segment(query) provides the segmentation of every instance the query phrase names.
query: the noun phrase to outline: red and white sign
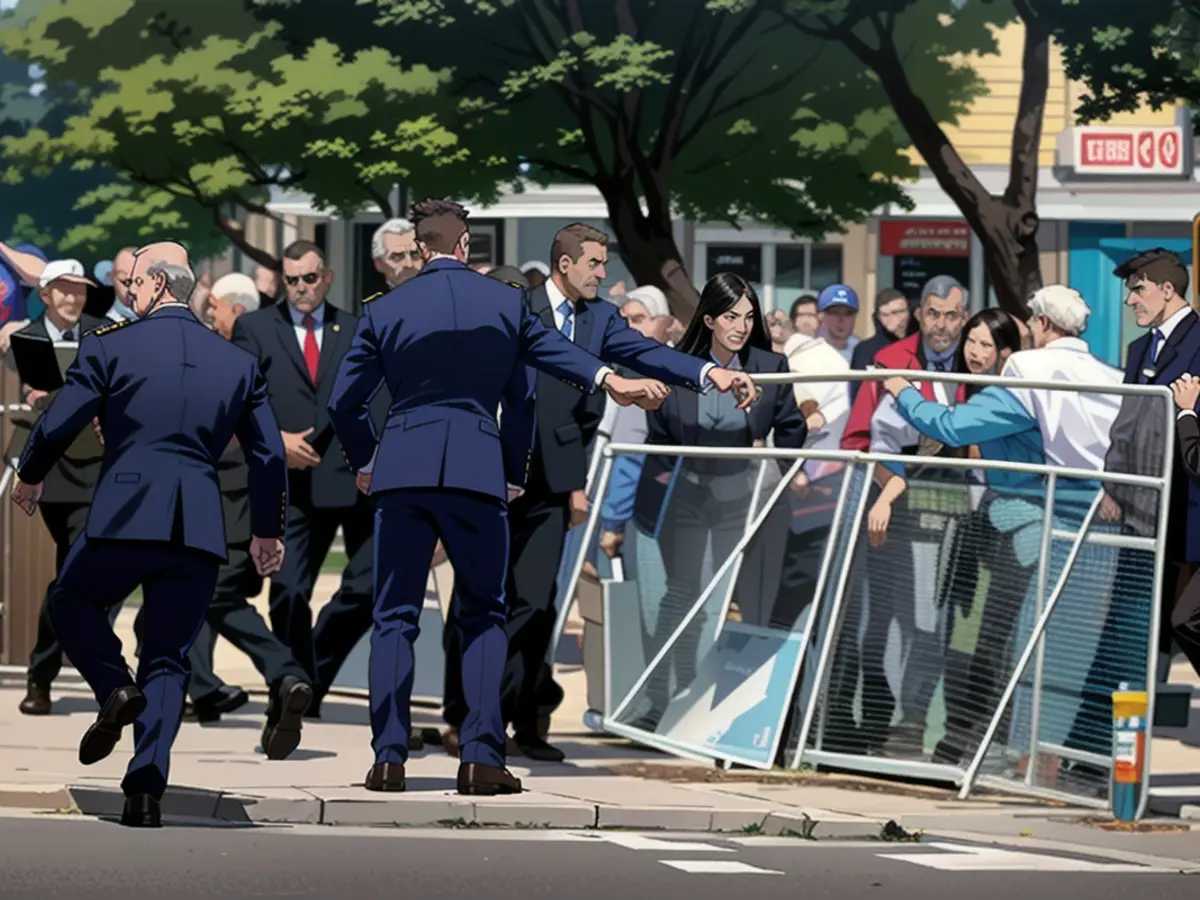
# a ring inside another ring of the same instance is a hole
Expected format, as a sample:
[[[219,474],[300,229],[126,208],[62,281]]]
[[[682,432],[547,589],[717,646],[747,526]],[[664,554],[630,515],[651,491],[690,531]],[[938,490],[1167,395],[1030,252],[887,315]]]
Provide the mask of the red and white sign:
[[[1067,129],[1060,140],[1059,161],[1081,175],[1115,175],[1136,177],[1150,175],[1185,175],[1183,147],[1185,136],[1182,127],[1156,127],[1082,126]]]
[[[917,256],[966,257],[970,255],[970,231],[966,222],[951,220],[892,220],[880,222],[879,253],[884,256]]]

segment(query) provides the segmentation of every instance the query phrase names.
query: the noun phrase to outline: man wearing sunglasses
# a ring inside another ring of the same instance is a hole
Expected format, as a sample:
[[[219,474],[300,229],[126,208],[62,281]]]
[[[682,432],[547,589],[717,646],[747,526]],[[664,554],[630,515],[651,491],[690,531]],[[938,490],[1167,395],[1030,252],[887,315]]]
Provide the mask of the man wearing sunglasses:
[[[354,337],[357,319],[325,301],[335,274],[327,266],[321,247],[300,239],[284,249],[281,272],[287,300],[242,316],[234,324],[232,341],[256,357],[267,380],[272,405],[282,433],[289,472],[288,553],[281,570],[272,579],[269,602],[272,631],[289,647],[296,662],[310,674],[315,693],[307,715],[318,718],[324,693],[371,622],[373,507],[357,490],[329,420],[327,406],[338,365]],[[322,610],[314,629],[311,601],[314,586],[339,527],[342,532],[348,561],[338,590]]]

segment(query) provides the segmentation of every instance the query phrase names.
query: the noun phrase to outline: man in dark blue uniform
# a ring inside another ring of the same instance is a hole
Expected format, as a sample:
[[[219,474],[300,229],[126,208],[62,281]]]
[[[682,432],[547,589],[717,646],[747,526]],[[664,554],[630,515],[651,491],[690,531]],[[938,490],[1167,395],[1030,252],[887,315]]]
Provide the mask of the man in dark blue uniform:
[[[529,364],[590,392],[602,386],[619,402],[657,405],[667,393],[661,382],[623,379],[531,312],[525,291],[470,270],[467,212],[456,203],[431,198],[413,207],[418,246],[427,262],[421,274],[367,305],[352,345],[342,361],[329,404],[330,417],[361,488],[376,500],[375,602],[370,664],[371,714],[375,763],[366,777],[368,790],[403,791],[411,719],[409,703],[413,680],[413,652],[431,559],[439,537],[455,572],[463,646],[462,679],[467,712],[461,727],[461,760],[456,787],[463,794],[516,793],[521,783],[504,768],[504,725],[500,708],[500,686],[506,655],[504,582],[508,564],[507,487],[524,485],[532,428],[523,442],[510,441],[502,448],[496,414],[502,400],[504,418],[533,401]],[[369,413],[369,401],[384,383],[394,399],[379,441]],[[532,422],[526,410],[518,421]]]
[[[161,825],[159,802],[167,785],[170,749],[180,724],[188,669],[186,657],[213,595],[219,565],[227,554],[216,461],[236,435],[249,461],[253,537],[250,551],[260,575],[270,575],[282,564],[287,492],[283,446],[256,361],[199,323],[185,303],[196,281],[183,246],[162,242],[138,251],[130,296],[139,321],[113,324],[84,337],[62,390],[36,424],[21,459],[12,499],[28,514],[35,512],[45,476],[89,422],[105,443],[104,460],[86,528],[70,549],[50,598],[51,617],[64,650],[92,688],[101,710],[80,743],[79,762],[89,766],[111,755],[125,726],[135,724],[136,749],[122,784],[127,799],[121,823],[139,828]],[[105,612],[139,586],[144,594],[145,635],[135,683]],[[306,684],[284,685],[268,714],[278,731],[296,732],[312,691]]]

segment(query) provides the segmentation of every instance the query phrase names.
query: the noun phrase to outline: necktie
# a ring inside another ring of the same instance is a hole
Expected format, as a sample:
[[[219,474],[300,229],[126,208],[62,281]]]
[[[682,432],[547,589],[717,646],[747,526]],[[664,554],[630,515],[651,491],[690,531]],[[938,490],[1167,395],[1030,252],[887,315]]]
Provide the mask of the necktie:
[[[567,299],[560,304],[559,310],[563,318],[561,328],[562,334],[570,340],[573,340],[574,310],[571,300]]]
[[[947,371],[947,365],[945,361],[941,360],[936,360],[938,361],[933,361],[934,370],[939,372],[943,372]]]
[[[1151,331],[1151,341],[1149,358],[1152,363],[1156,361],[1163,343],[1163,333],[1156,328]]]
[[[315,318],[310,314],[303,317],[302,324],[306,330],[303,347],[303,355],[310,379],[315,386],[317,381],[319,358],[319,349],[315,335]]]
[[[74,342],[75,340],[74,329],[64,332],[63,337],[63,341],[68,342]]]

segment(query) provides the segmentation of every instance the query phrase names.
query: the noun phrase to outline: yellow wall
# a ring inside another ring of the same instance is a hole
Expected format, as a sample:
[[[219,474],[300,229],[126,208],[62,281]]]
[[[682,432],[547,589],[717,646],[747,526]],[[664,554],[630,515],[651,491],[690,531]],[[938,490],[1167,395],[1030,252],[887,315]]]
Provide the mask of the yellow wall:
[[[976,100],[970,112],[959,125],[946,127],[948,136],[968,164],[1008,165],[1012,130],[1022,78],[1021,61],[1023,46],[1023,27],[1015,22],[998,34],[999,54],[969,57],[968,61],[989,86],[990,92]],[[1054,165],[1058,134],[1074,123],[1074,113],[1082,88],[1066,79],[1060,51],[1052,47],[1051,74],[1041,143],[1040,166]],[[1134,113],[1115,116],[1108,124],[1175,125],[1175,108],[1167,107],[1156,112],[1147,108]],[[920,155],[912,151],[913,161],[920,162]]]

